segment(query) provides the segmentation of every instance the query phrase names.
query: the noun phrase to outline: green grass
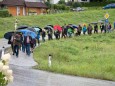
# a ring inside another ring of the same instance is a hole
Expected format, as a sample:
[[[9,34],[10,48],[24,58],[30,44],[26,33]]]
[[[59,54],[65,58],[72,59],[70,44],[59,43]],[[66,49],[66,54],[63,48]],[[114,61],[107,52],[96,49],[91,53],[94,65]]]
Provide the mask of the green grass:
[[[53,72],[78,76],[95,78],[107,80],[111,80],[115,81],[115,36],[115,32],[111,33],[105,34],[91,35],[93,36],[83,36],[77,37],[58,40],[48,41],[40,46],[41,47],[36,48],[34,52],[34,58],[35,60],[38,64],[39,65],[34,68],[38,69],[45,70]],[[52,61],[52,65],[50,69],[48,66],[48,55],[51,54],[53,55]]]
[[[48,24],[53,24],[53,25],[57,24],[64,25],[66,22],[66,24],[70,23],[77,24],[81,24],[86,23],[95,22],[101,19],[104,19],[104,16],[107,11],[110,15],[110,16],[109,20],[112,24],[115,19],[114,15],[115,9],[111,9],[109,10],[87,10],[83,12],[72,12],[57,14],[53,15],[55,14],[44,15],[32,16],[25,16],[17,17],[18,18],[19,24],[18,22],[18,26],[21,25],[37,26],[43,27],[42,28]],[[8,18],[0,18],[0,38],[3,37],[3,36],[5,32],[14,30],[14,25],[15,19],[16,17],[12,17]]]

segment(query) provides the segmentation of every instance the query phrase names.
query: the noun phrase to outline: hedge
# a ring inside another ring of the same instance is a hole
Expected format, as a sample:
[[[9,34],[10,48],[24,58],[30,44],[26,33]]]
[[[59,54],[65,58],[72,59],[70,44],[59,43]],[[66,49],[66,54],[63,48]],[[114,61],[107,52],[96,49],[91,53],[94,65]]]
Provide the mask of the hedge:
[[[10,14],[9,14],[8,10],[0,10],[0,17],[4,18],[5,17],[10,17],[12,15]]]

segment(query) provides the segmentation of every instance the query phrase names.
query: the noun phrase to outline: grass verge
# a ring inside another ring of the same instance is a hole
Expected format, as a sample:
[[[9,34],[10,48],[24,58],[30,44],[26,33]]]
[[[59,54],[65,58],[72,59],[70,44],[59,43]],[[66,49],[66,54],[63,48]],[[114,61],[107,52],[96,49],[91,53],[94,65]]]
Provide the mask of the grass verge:
[[[113,33],[103,34],[98,34],[90,36],[83,36],[70,38],[58,40],[48,41],[45,43],[44,43],[39,47],[35,49],[34,54],[34,58],[35,60],[38,64],[38,66],[34,67],[37,69],[49,71],[59,73],[73,75],[78,76],[95,78],[107,80],[111,80],[115,81],[115,39],[115,32],[111,32]],[[51,54],[53,55],[52,61],[52,65],[50,69],[48,66],[48,55]]]

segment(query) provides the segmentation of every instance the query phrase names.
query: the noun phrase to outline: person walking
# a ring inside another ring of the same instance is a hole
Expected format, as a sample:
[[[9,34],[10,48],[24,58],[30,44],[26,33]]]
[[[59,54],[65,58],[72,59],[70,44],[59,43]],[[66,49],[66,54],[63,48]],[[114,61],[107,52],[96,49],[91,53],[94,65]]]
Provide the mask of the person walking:
[[[68,36],[69,38],[72,37],[72,30],[69,26],[68,28],[68,32],[67,30]]]
[[[77,29],[77,36],[80,36],[81,34],[82,28],[80,24]]]
[[[45,29],[43,29],[41,34],[42,36],[42,41],[45,42],[45,40],[46,34]]]
[[[52,29],[48,29],[47,34],[48,32],[48,40],[52,40],[53,39],[52,36],[53,30]]]
[[[98,33],[98,25],[96,23],[94,26],[94,33]]]
[[[31,54],[30,49],[30,44],[32,40],[32,38],[29,33],[28,33],[26,37],[25,38],[24,43],[26,47],[26,53],[29,57],[30,56],[30,52]]]
[[[89,24],[87,28],[89,36],[90,35],[92,34],[92,30],[93,30],[92,26]]]
[[[83,27],[83,34],[85,35],[87,31],[87,28],[85,24]]]
[[[112,27],[110,23],[107,25],[107,29],[108,33],[112,31],[111,30]]]
[[[19,55],[19,51],[21,44],[21,38],[19,34],[16,34],[14,38],[13,44],[14,46],[14,50],[13,48],[14,51],[14,55],[15,53],[17,58]]]
[[[103,23],[101,23],[100,28],[102,34],[103,32],[105,27]]]

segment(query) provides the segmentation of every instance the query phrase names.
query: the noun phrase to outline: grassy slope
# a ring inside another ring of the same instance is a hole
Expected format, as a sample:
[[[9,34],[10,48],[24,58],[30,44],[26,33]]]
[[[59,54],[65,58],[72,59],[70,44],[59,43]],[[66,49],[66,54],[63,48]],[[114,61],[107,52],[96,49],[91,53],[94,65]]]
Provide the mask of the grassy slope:
[[[115,19],[114,15],[115,9],[111,9],[111,10],[91,10],[78,13],[74,12],[76,13],[67,13],[57,14],[53,15],[55,14],[47,15],[31,16],[21,17],[17,17],[19,21],[19,24],[17,25],[24,25],[35,26],[39,26],[43,28],[45,25],[50,24],[54,24],[52,25],[57,24],[64,25],[65,23],[68,24],[68,23],[79,24],[86,23],[95,22],[99,20],[104,18],[105,13],[108,11],[109,15],[110,13],[110,17],[109,19],[112,24]],[[3,34],[8,31],[14,30],[14,25],[15,17],[10,17],[12,18],[0,18],[0,37],[3,37]]]
[[[115,80],[115,51],[114,53],[115,49],[115,39],[115,31],[114,33],[106,34],[101,34],[90,36],[83,36],[77,37],[70,39],[62,39],[58,41],[59,40],[48,41],[40,46],[39,48],[35,49],[34,55],[35,59],[39,65],[34,68],[55,72],[67,74],[79,76],[96,78],[103,79],[111,80]],[[51,54],[53,55],[52,63],[52,67],[50,68],[49,69],[47,65],[48,63],[48,55]]]

